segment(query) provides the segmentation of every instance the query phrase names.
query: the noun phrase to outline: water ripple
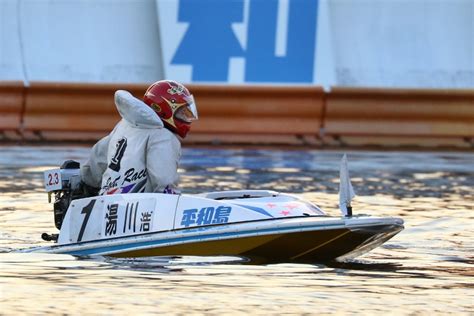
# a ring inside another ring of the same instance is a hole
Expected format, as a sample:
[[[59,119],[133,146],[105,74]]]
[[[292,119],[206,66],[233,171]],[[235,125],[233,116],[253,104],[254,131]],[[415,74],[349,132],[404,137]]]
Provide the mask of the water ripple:
[[[40,233],[53,231],[52,212],[42,187],[42,171],[61,164],[66,159],[86,160],[90,148],[76,146],[50,147],[2,146],[0,157],[0,300],[3,314],[180,314],[381,314],[473,314],[474,243],[474,154],[466,153],[348,151],[349,166],[357,196],[353,206],[357,214],[397,216],[404,218],[407,228],[388,243],[357,260],[343,263],[249,265],[239,257],[163,257],[124,259],[19,253],[15,250],[42,244]],[[330,214],[338,214],[338,169],[342,151],[326,151],[223,149],[194,149],[184,149],[180,169],[182,190],[187,193],[198,193],[210,190],[240,189],[271,189],[296,194],[317,204]]]

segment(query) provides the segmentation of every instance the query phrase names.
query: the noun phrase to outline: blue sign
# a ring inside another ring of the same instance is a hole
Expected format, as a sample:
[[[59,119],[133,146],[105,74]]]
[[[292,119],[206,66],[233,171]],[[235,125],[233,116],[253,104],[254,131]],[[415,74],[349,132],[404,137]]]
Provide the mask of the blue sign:
[[[244,0],[179,0],[178,22],[188,23],[188,28],[177,49],[171,61],[172,65],[192,65],[192,81],[227,82],[229,77],[229,65],[231,57],[241,57],[245,59],[245,82],[275,82],[298,83],[313,83],[318,4],[318,0],[288,0],[287,19],[283,36],[286,40],[283,54],[276,55],[279,0],[249,0],[249,12],[247,24],[247,39],[246,48],[242,47],[232,27],[233,23],[244,23]]]

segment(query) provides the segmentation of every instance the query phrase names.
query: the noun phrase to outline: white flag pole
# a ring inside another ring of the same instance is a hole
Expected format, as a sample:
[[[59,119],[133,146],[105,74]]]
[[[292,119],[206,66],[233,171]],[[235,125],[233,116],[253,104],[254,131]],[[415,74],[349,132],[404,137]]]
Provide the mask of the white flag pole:
[[[339,206],[341,211],[344,216],[348,217],[352,217],[352,212],[351,201],[355,196],[353,188],[350,181],[349,173],[347,165],[347,157],[345,153],[341,161],[340,172],[339,198]]]

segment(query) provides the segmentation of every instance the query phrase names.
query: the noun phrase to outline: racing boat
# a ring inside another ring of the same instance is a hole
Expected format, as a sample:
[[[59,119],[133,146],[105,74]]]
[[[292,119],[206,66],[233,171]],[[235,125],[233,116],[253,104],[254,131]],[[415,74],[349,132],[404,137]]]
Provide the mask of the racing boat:
[[[55,244],[27,250],[81,256],[99,255],[117,257],[129,257],[190,255],[205,256],[236,256],[259,262],[319,262],[354,258],[382,244],[404,228],[402,219],[389,217],[353,216],[350,207],[353,192],[344,164],[341,170],[341,200],[342,216],[329,216],[317,206],[296,196],[269,190],[245,190],[213,192],[195,195],[177,194],[143,193],[106,195],[74,199],[72,188],[79,179],[77,165],[66,164],[61,168],[45,172],[46,189],[51,194],[55,194],[55,222],[60,231],[58,235],[43,234],[43,239],[52,240]]]

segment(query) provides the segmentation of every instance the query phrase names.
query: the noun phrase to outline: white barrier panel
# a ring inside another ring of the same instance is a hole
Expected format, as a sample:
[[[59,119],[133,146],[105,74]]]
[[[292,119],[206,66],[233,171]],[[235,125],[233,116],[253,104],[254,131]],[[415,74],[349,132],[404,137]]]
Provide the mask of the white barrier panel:
[[[230,1],[209,0],[157,0],[157,4],[163,50],[165,74],[184,82],[300,84],[311,84],[343,86],[474,88],[474,2],[470,0],[437,1],[427,0],[360,1],[346,0],[237,0]]]
[[[1,14],[0,24],[5,31],[0,35],[0,66],[5,63],[14,70],[0,73],[0,80],[12,79],[30,81],[81,82],[152,82],[163,77],[161,66],[161,55],[159,41],[158,26],[154,0],[145,0],[141,1],[131,0],[112,1],[106,0],[83,1],[55,0],[2,0],[0,4]],[[24,77],[18,69],[24,64]],[[6,51],[6,57],[2,56]]]
[[[0,80],[67,82],[101,82],[148,83],[165,77],[189,83],[303,85],[368,87],[474,88],[474,1],[468,0],[233,0],[93,0],[1,0],[0,5]]]
[[[402,0],[368,1],[330,0],[329,5],[331,27],[329,36],[333,39],[334,61],[337,86],[407,87],[452,88],[474,88],[474,0],[416,0],[406,1]]]
[[[22,51],[20,41],[20,31],[17,16],[17,10],[19,3],[17,0],[2,0],[0,3],[0,80],[7,81],[24,81]]]

